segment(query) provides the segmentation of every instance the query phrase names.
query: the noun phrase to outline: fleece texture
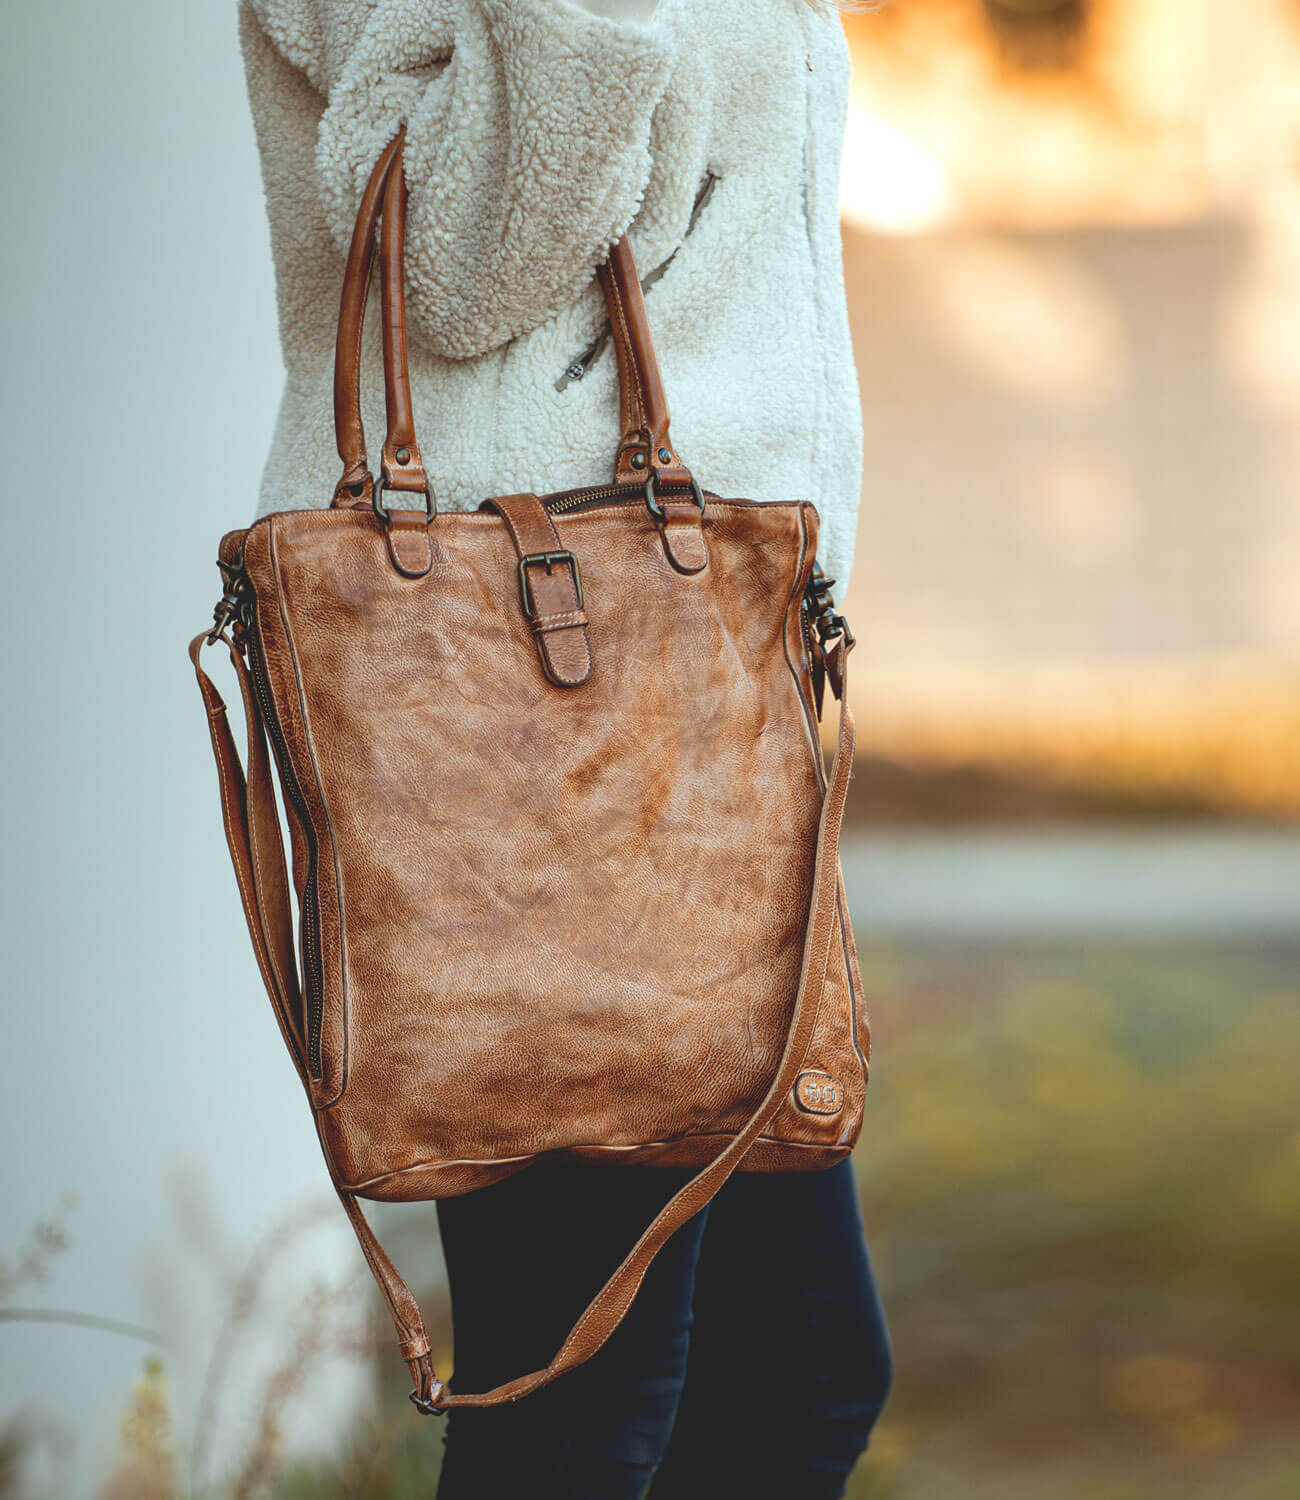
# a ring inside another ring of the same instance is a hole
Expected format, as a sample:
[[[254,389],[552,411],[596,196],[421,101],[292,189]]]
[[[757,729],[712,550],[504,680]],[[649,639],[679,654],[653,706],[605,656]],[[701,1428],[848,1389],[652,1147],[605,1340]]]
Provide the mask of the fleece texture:
[[[733,498],[813,500],[822,516],[821,560],[844,588],[852,554],[861,471],[861,417],[842,277],[837,191],[848,82],[848,54],[839,20],[802,0],[241,0],[241,35],[268,205],[287,383],[257,512],[327,505],[340,472],[332,431],[332,360],[344,255],[363,186],[381,149],[404,121],[409,199],[406,269],[412,383],[421,449],[441,508],[468,511],[493,494],[608,483],[619,434],[615,357],[608,341],[583,364],[605,321],[595,268],[627,231],[642,279],[679,453],[705,488]],[[384,435],[377,315],[368,322],[363,407],[372,462]]]

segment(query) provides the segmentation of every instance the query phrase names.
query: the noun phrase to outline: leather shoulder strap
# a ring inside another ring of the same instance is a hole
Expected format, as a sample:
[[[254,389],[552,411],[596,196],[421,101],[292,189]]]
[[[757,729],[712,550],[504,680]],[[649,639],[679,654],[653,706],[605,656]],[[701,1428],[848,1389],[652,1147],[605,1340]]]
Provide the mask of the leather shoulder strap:
[[[839,733],[820,816],[813,884],[800,978],[782,1056],[768,1091],[740,1132],[664,1207],[593,1299],[548,1366],[485,1392],[448,1395],[434,1373],[418,1303],[369,1228],[354,1194],[339,1188],[342,1202],[394,1320],[401,1352],[415,1381],[410,1399],[427,1414],[453,1407],[485,1407],[519,1399],[586,1361],[604,1344],[627,1312],[653,1259],[672,1234],[711,1200],[776,1113],[796,1079],[815,1026],[838,919],[839,837],[853,760],[854,726],[847,699],[846,666],[853,638],[845,632],[830,649],[830,680],[840,699]],[[274,807],[274,794],[256,696],[244,694],[249,717],[251,786],[246,787],[221,696],[199,663],[205,632],[192,640],[189,651],[204,701],[219,780],[227,840],[254,949],[268,994],[301,1074],[301,1051],[294,1023],[297,987],[287,988],[281,970],[282,957],[294,949],[282,849],[278,876],[267,868],[271,850],[255,858],[248,808]],[[232,640],[223,635],[243,684],[245,667]]]
[[[585,1362],[603,1346],[625,1316],[652,1261],[669,1238],[715,1196],[779,1109],[795,1083],[815,1028],[838,919],[839,836],[853,760],[854,724],[846,696],[840,699],[839,734],[820,819],[812,895],[799,984],[781,1059],[769,1089],[743,1128],[726,1147],[667,1203],[588,1306],[548,1366],[482,1393],[448,1395],[435,1403],[435,1411],[455,1407],[484,1407],[517,1400]]]

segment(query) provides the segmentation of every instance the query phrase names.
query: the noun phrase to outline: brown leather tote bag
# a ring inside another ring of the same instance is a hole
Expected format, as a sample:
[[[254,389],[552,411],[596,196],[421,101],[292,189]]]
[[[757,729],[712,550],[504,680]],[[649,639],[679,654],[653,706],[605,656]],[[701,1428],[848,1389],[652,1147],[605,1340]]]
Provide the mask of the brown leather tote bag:
[[[636,271],[625,237],[599,271],[617,353],[623,431],[610,484],[552,494],[496,496],[472,514],[438,514],[414,433],[406,362],[402,270],[405,194],[400,133],[379,160],[361,204],[343,286],[335,377],[336,434],[344,471],[329,508],[279,511],[223,538],[218,559],[225,585],[213,627],[190,644],[216,756],[225,828],[256,960],[312,1110],[328,1169],[391,1311],[421,1412],[518,1399],[589,1358],[623,1318],[654,1255],[736,1170],[821,1170],[849,1153],[860,1131],[869,1045],[839,866],[838,838],[854,749],[844,672],[853,639],[815,565],[818,513],[808,501],[726,500],[701,489],[675,451]],[[602,1163],[698,1167],[599,1291],[548,1366],[483,1394],[447,1393],[434,1374],[418,1307],[363,1217],[359,1200],[410,1201],[465,1194],[556,1153]],[[378,226],[388,427],[378,480],[368,470],[358,405],[361,328]],[[242,696],[248,738],[246,771],[199,651],[219,638],[228,646]],[[826,680],[841,704],[837,748],[826,772],[817,722]],[[280,785],[293,873],[287,872],[271,766]]]

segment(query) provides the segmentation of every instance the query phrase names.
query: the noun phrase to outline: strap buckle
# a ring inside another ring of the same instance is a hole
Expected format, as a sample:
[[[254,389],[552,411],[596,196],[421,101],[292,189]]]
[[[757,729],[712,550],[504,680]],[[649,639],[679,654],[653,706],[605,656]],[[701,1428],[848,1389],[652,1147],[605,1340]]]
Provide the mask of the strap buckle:
[[[518,573],[521,603],[525,617],[531,621],[535,616],[535,608],[528,572],[529,566],[544,566],[548,575],[552,573],[554,564],[565,564],[570,570],[576,594],[576,608],[583,609],[583,596],[579,563],[573,552],[561,549],[522,555],[518,565]]]

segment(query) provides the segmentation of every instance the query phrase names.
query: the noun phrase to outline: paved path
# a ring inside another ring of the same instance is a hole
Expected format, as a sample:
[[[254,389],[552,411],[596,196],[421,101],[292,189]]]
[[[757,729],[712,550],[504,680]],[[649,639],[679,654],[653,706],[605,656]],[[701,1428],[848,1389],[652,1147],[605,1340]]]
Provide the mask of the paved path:
[[[1225,938],[1260,936],[1300,938],[1300,830],[1230,828],[1080,832],[858,833],[845,839],[842,862],[855,920],[864,938],[874,932],[909,932],[962,937],[1180,935]]]

